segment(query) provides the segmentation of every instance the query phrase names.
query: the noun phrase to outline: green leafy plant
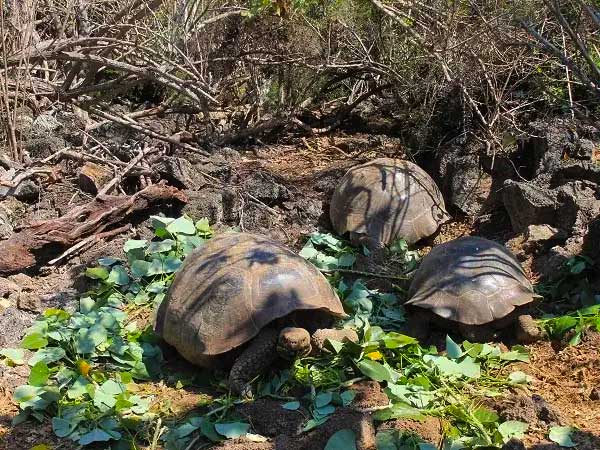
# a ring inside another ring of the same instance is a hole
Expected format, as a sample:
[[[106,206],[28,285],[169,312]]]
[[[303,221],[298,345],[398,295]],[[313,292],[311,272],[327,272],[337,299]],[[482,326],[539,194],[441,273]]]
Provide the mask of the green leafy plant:
[[[144,433],[156,415],[150,411],[152,397],[138,394],[137,382],[151,379],[159,373],[162,355],[150,327],[139,328],[129,315],[160,303],[176,271],[180,268],[183,258],[211,236],[212,232],[206,220],[195,222],[186,217],[176,219],[154,216],[152,220],[156,239],[152,241],[130,240],[125,243],[126,261],[110,258],[101,258],[97,267],[87,268],[86,275],[96,282],[96,286],[79,300],[79,309],[72,313],[59,309],[48,309],[29,328],[22,342],[22,347],[34,352],[27,362],[31,369],[28,384],[18,387],[13,394],[21,410],[16,423],[31,417],[41,420],[47,416],[52,417],[52,428],[57,436],[70,439],[83,446],[97,442],[115,441],[127,443],[134,442],[138,433]],[[18,349],[5,349],[0,353],[9,364],[23,364],[24,352]]]
[[[578,309],[572,310],[560,315],[548,315],[538,321],[550,338],[559,340],[569,335],[568,345],[578,345],[586,329],[594,329],[600,332],[600,296],[592,294],[588,278],[592,273],[593,260],[584,256],[577,256],[570,259],[565,263],[563,273],[558,279],[551,283],[542,284],[537,286],[537,291],[547,299],[555,304],[580,305]]]
[[[528,361],[528,355],[523,347],[517,346],[504,352],[498,347],[487,344],[456,343],[447,337],[447,355],[439,355],[435,349],[422,347],[414,338],[393,331],[387,332],[376,326],[367,326],[363,331],[363,338],[359,344],[330,342],[330,353],[319,358],[305,358],[296,362],[293,373],[295,381],[322,389],[335,390],[358,378],[363,377],[385,384],[384,390],[391,402],[390,406],[375,413],[374,418],[381,421],[399,418],[422,418],[425,414],[444,418],[451,424],[448,433],[448,441],[459,441],[466,448],[481,446],[500,446],[506,441],[505,436],[517,433],[516,428],[522,425],[500,423],[500,419],[494,411],[481,406],[478,399],[499,394],[501,388],[525,382],[519,374],[512,374],[508,377],[497,377],[499,369],[512,361]]]
[[[299,254],[320,269],[328,269],[351,268],[356,260],[356,250],[344,241],[328,233],[314,233],[310,235],[308,240]]]

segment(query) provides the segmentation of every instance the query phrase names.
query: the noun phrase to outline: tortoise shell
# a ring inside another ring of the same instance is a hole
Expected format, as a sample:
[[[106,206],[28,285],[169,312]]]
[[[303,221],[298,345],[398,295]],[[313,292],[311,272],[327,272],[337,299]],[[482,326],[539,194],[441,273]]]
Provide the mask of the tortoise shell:
[[[417,165],[405,160],[386,158],[380,158],[351,169],[347,172],[335,190],[330,205],[330,218],[335,231],[342,235],[347,232],[352,232],[366,235],[378,242],[389,244],[399,237],[412,244],[435,233],[439,226],[449,218],[441,192],[431,177]]]
[[[311,264],[284,246],[265,237],[246,233],[228,233],[213,238],[186,258],[157,313],[155,328],[165,341],[176,348],[181,355],[189,361],[200,366],[214,366],[214,356],[223,354],[242,345],[257,335],[262,328],[271,322],[297,311],[314,310],[324,311],[334,317],[345,317],[342,304],[324,276]]]
[[[517,307],[534,301],[533,289],[517,259],[508,249],[497,243],[484,238],[468,236],[459,238],[437,246],[424,258],[412,281],[409,291],[409,301],[405,304],[426,309],[443,318],[467,325],[482,325],[508,316]]]

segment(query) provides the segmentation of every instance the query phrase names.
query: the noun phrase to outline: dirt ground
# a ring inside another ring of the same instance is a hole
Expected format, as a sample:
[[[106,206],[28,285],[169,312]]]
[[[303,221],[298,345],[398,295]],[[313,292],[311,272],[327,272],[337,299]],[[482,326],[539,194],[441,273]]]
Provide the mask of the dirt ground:
[[[339,135],[335,138],[312,139],[301,144],[273,146],[246,153],[234,166],[237,181],[257,171],[266,171],[291,192],[291,199],[273,205],[276,215],[261,205],[257,210],[261,220],[253,220],[249,212],[242,226],[251,231],[264,232],[297,249],[301,246],[303,235],[328,226],[327,201],[337,180],[349,166],[365,161],[375,156],[402,155],[402,149],[396,141],[388,139],[378,143],[379,152],[372,152],[372,139]],[[579,430],[573,437],[579,450],[600,450],[600,334],[588,333],[579,346],[562,348],[545,341],[529,347],[531,362],[513,365],[509,370],[521,370],[533,377],[533,382],[525,389],[511,393],[493,404],[503,418],[527,421],[531,426],[524,442],[528,450],[552,450],[560,448],[546,439],[549,426],[556,424],[576,426]],[[263,399],[238,411],[253,425],[254,432],[270,438],[269,442],[230,441],[218,447],[231,450],[282,449],[298,450],[321,449],[334,432],[343,428],[352,428],[358,437],[358,449],[375,449],[374,433],[377,428],[393,428],[414,431],[433,443],[441,442],[443,425],[437,418],[422,422],[398,420],[382,425],[373,423],[369,412],[387,403],[387,398],[376,383],[364,383],[355,387],[358,393],[351,407],[340,408],[324,426],[300,436],[293,437],[306,418],[302,411],[281,411],[280,402]],[[67,259],[60,264],[29,276],[20,276],[8,280],[19,285],[20,296],[5,294],[0,305],[0,347],[17,346],[24,330],[42,309],[55,306],[74,308],[77,292],[84,290],[83,268],[101,256],[122,256],[121,248],[125,240],[145,233],[142,222],[128,233],[106,242],[102,241],[83,253]],[[28,450],[37,445],[46,444],[52,450],[77,448],[71,442],[55,438],[48,423],[27,422],[12,428],[10,422],[18,411],[11,397],[12,389],[27,380],[25,367],[8,368],[0,365],[0,450]],[[27,206],[20,222],[56,216],[72,205],[86,201],[86,197],[78,194],[76,188],[65,183],[53,187],[36,204]],[[168,382],[149,383],[144,389],[169,400],[169,414],[178,417],[193,411],[207,392],[187,388],[175,389]],[[505,241],[513,237],[510,230],[500,227],[491,231],[478,229],[468,220],[459,218],[443,227],[437,242],[444,241],[464,234],[477,233]],[[431,248],[432,242],[423,244],[420,252],[425,253]]]

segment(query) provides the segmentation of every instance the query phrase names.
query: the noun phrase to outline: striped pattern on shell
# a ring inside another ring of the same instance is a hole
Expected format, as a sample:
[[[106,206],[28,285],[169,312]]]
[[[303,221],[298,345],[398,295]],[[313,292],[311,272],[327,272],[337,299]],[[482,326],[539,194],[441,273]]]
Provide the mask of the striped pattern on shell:
[[[333,195],[330,207],[330,216],[334,229],[341,235],[347,232],[353,232],[367,235],[379,242],[389,244],[398,238],[403,238],[410,244],[432,235],[448,217],[441,192],[431,177],[417,165],[405,160],[386,158],[380,158],[351,169],[345,174]]]
[[[518,261],[508,249],[497,243],[484,238],[468,236],[459,238],[437,246],[424,258],[412,281],[409,291],[409,301],[405,304],[430,310],[440,317],[468,325],[480,325],[506,317],[518,306],[524,305],[533,301],[533,289]]]
[[[155,328],[165,341],[176,348],[180,354],[189,361],[200,366],[208,365],[209,357],[223,354],[249,341],[268,323],[298,310],[323,310],[342,318],[345,314],[341,302],[323,275],[311,264],[284,246],[265,237],[246,233],[227,233],[211,239],[187,257],[181,269],[176,275],[165,299],[158,310]]]

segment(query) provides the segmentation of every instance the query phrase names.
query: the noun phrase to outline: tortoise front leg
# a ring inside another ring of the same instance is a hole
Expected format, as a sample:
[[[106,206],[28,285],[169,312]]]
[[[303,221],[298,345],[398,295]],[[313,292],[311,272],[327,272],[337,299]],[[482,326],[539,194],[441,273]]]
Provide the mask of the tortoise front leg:
[[[515,323],[515,330],[516,338],[519,343],[526,344],[530,344],[536,342],[544,337],[544,333],[542,329],[534,319],[531,315],[523,314],[517,317]]]
[[[277,330],[270,328],[265,328],[254,338],[250,344],[235,361],[230,371],[229,378],[229,388],[234,394],[246,397],[252,397],[251,387],[249,383],[254,378],[267,370],[276,358],[276,345],[279,334]]]

